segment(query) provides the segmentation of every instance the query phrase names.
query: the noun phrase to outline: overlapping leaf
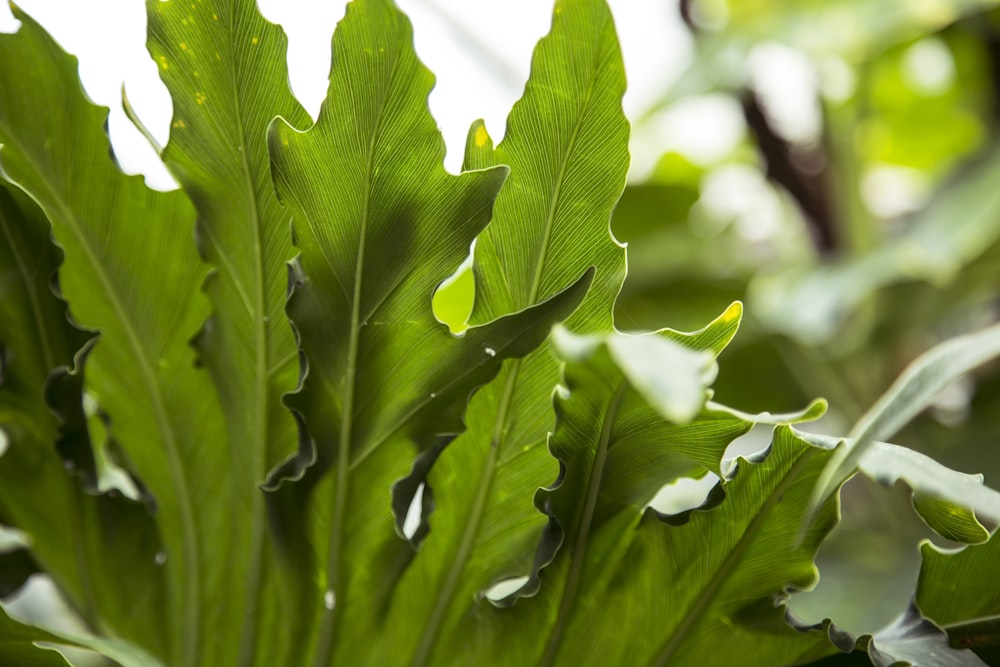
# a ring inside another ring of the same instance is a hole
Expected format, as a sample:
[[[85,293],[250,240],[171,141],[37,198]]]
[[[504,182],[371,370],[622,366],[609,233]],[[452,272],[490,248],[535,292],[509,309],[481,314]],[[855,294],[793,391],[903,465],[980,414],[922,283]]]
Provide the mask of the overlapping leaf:
[[[283,661],[286,635],[278,630],[293,619],[298,607],[281,594],[267,532],[263,492],[258,488],[270,466],[293,453],[297,443],[294,420],[280,399],[295,388],[298,376],[298,352],[284,309],[288,280],[286,263],[292,256],[290,215],[278,203],[271,184],[266,139],[267,125],[279,114],[299,128],[312,122],[290,92],[285,61],[286,39],[280,28],[264,20],[253,1],[147,1],[149,24],[149,49],[173,98],[174,112],[170,141],[161,155],[198,210],[197,234],[202,257],[216,269],[205,285],[214,312],[198,338],[199,356],[214,378],[226,419],[230,448],[230,474],[234,481],[232,542],[240,545],[229,564],[231,581],[224,594],[245,615],[239,641],[239,663],[268,665]],[[258,626],[272,629],[267,635],[258,632]]]
[[[960,647],[949,647],[947,636],[933,623],[924,618],[912,603],[903,615],[888,627],[872,635],[865,635],[853,640],[855,650],[828,657],[810,664],[810,667],[866,667],[870,665],[877,667],[983,667],[984,663],[975,653]],[[837,643],[847,652],[851,639],[843,632]]]
[[[573,283],[590,266],[596,267],[594,283],[582,305],[567,322],[579,331],[610,331],[613,305],[624,276],[624,251],[609,234],[610,212],[623,187],[628,161],[628,125],[621,108],[624,72],[611,14],[603,0],[557,2],[551,32],[537,46],[523,97],[512,109],[505,137],[496,150],[482,122],[474,124],[469,134],[464,169],[471,170],[504,163],[512,172],[498,194],[491,225],[478,237],[473,267],[476,293],[471,320],[473,326],[539,304]],[[499,375],[472,398],[466,416],[467,430],[443,449],[427,452],[406,481],[395,488],[397,514],[401,516],[418,486],[425,482],[423,504],[435,509],[419,555],[399,582],[384,618],[354,619],[352,637],[391,630],[393,642],[370,647],[375,661],[401,656],[417,665],[441,661],[455,640],[456,625],[484,601],[483,595],[497,581],[528,575],[552,554],[534,555],[549,520],[533,505],[530,490],[551,483],[559,470],[543,444],[554,423],[550,397],[559,379],[558,364],[547,346],[526,357],[506,362]],[[552,534],[546,538],[549,553],[558,539]]]
[[[938,548],[929,543],[922,544],[921,551],[923,560],[917,589],[916,602],[922,613],[947,631],[952,646],[973,649],[983,660],[992,665],[1000,663],[1000,589],[995,585],[1000,579],[1000,539],[995,535],[985,544],[968,546],[957,552]]]
[[[681,476],[718,468],[726,445],[753,425],[727,410],[704,407],[688,423],[671,422],[647,402],[649,376],[658,367],[639,369],[615,362],[604,339],[571,341],[560,345],[568,356],[565,380],[569,395],[556,397],[558,424],[549,446],[564,465],[559,483],[538,498],[565,532],[563,542],[552,563],[541,572],[541,591],[509,609],[494,609],[484,602],[458,622],[447,645],[460,662],[500,664],[742,664],[788,664],[834,651],[825,633],[802,633],[786,625],[780,601],[787,587],[812,585],[816,575],[811,561],[818,542],[835,520],[836,508],[829,503],[802,543],[797,530],[812,484],[830,453],[799,440],[788,427],[779,427],[770,453],[761,461],[740,461],[735,475],[713,493],[703,511],[667,518],[646,507],[661,487]],[[672,354],[710,361],[734,333],[739,309],[732,309],[703,331],[687,337],[670,331],[647,339],[613,334],[614,346],[670,347]],[[710,377],[693,362],[690,378],[675,377],[673,368],[659,367],[663,382],[684,385],[693,379],[701,385],[703,406]],[[628,628],[629,642],[620,641],[623,628]],[[693,349],[678,349],[677,338]],[[461,637],[476,636],[476,642],[464,642]]]
[[[270,127],[269,140],[275,189],[293,215],[300,277],[288,309],[309,366],[301,389],[288,402],[302,417],[312,441],[271,476],[273,506],[287,532],[291,552],[306,560],[316,550],[321,584],[303,604],[323,612],[302,651],[313,651],[316,664],[326,664],[336,649],[350,653],[361,648],[355,641],[336,641],[343,625],[362,623],[378,614],[386,594],[414,552],[395,532],[386,490],[406,473],[418,447],[431,448],[435,435],[461,431],[461,416],[471,389],[493,378],[504,358],[523,356],[539,345],[553,323],[569,315],[582,298],[593,276],[585,267],[536,306],[472,328],[456,339],[431,313],[432,292],[462,261],[472,240],[489,221],[495,196],[508,170],[496,168],[452,176],[443,169],[444,145],[426,103],[434,79],[415,57],[409,21],[387,0],[362,0],[351,5],[335,33],[330,89],[316,125],[302,134],[280,120]],[[292,541],[306,537],[312,546]]]
[[[221,622],[231,612],[217,595],[229,558],[227,512],[206,511],[229,485],[223,431],[214,390],[206,374],[196,370],[188,340],[205,319],[206,309],[197,294],[204,272],[191,241],[193,211],[183,194],[150,192],[139,177],[126,177],[113,164],[102,128],[105,112],[86,101],[76,77],[76,64],[28,17],[18,13],[20,32],[0,38],[0,135],[3,177],[27,191],[52,223],[53,236],[66,253],[59,280],[75,321],[100,332],[100,339],[87,358],[86,385],[111,419],[113,435],[153,498],[164,547],[170,627],[161,629],[171,664],[211,664],[225,637]],[[41,109],[58,109],[59,113],[40,113]]]
[[[94,461],[86,431],[78,428],[82,415],[79,368],[74,376],[65,372],[89,336],[69,325],[65,305],[49,289],[62,255],[49,241],[49,223],[35,204],[20,191],[0,188],[0,299],[0,350],[5,362],[0,373],[0,426],[7,438],[6,452],[0,459],[0,521],[17,527],[28,536],[33,559],[55,580],[74,609],[94,631],[113,632],[164,652],[167,648],[160,627],[163,622],[163,572],[154,564],[160,546],[150,517],[143,506],[120,497],[97,495]],[[63,416],[62,426],[46,402],[46,386]],[[55,390],[60,384],[68,389],[63,400]]]
[[[5,664],[14,664],[24,667],[67,667],[68,664],[60,654],[50,648],[40,649],[36,642],[43,642],[55,640],[54,636],[40,629],[20,623],[8,616],[4,610],[0,607],[0,660]]]
[[[893,384],[853,427],[844,445],[838,449],[829,467],[823,474],[810,502],[815,509],[829,494],[853,473],[858,463],[876,441],[889,438],[928,406],[935,396],[962,375],[1000,355],[1000,325],[994,325],[980,331],[947,340],[926,352],[908,366]]]

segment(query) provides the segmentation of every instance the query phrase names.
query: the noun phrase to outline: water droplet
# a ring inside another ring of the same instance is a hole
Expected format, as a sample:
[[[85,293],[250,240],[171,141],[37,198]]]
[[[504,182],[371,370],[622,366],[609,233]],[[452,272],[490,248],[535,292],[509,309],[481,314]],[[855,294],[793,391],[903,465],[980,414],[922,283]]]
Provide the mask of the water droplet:
[[[430,394],[430,398],[432,399],[436,398],[437,394],[435,392],[431,392]]]
[[[63,463],[64,468],[68,471],[72,471],[75,469],[75,465],[73,461],[71,460],[65,460]]]
[[[161,566],[165,564],[167,560],[167,555],[164,551],[160,551],[155,554],[154,558],[154,562],[157,566]]]
[[[491,347],[485,347],[485,352],[488,356],[493,357],[497,356],[496,355],[496,350]]]
[[[323,599],[325,608],[328,610],[334,609],[335,604],[336,600],[334,591],[328,590],[324,593],[324,597]]]
[[[268,316],[264,316],[263,318],[263,322],[266,323],[270,322],[270,317]]]

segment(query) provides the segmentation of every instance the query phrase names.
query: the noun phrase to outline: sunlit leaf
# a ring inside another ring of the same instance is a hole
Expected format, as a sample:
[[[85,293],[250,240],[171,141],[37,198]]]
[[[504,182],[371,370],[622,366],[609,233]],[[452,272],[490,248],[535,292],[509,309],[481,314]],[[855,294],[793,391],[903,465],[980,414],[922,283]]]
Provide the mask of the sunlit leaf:
[[[291,215],[281,207],[271,186],[266,134],[271,120],[278,114],[299,128],[312,122],[290,92],[286,67],[286,39],[281,29],[265,20],[252,2],[148,0],[149,49],[175,105],[170,140],[161,155],[199,212],[196,231],[200,253],[215,270],[203,288],[212,304],[212,314],[196,340],[199,357],[213,377],[225,415],[229,444],[230,474],[233,478],[232,541],[242,546],[231,554],[228,569],[233,582],[225,593],[233,609],[244,613],[238,646],[225,647],[244,664],[271,665],[287,661],[289,634],[278,630],[294,623],[299,607],[284,595],[268,532],[263,491],[258,488],[270,467],[295,452],[297,441],[294,418],[281,402],[282,394],[294,390],[299,375],[298,351],[284,309],[292,247]],[[258,631],[259,626],[273,630],[266,635]]]
[[[268,134],[275,189],[293,217],[300,275],[288,308],[309,367],[301,388],[288,403],[302,418],[309,435],[298,455],[273,471],[269,483],[274,507],[295,557],[320,570],[319,584],[300,605],[313,607],[317,622],[301,650],[314,653],[317,665],[362,650],[359,642],[346,640],[373,618],[413,553],[413,547],[396,535],[386,489],[405,476],[418,450],[433,450],[436,436],[462,431],[462,413],[471,390],[495,376],[503,359],[527,355],[543,341],[553,323],[570,315],[593,280],[590,261],[537,299],[486,323],[478,320],[458,338],[434,318],[430,301],[435,288],[464,260],[472,241],[490,219],[496,194],[509,171],[504,166],[449,176],[443,168],[444,144],[426,103],[434,79],[413,53],[411,23],[387,0],[368,0],[350,5],[333,38],[333,66],[327,99],[313,128],[300,133],[279,118]]]

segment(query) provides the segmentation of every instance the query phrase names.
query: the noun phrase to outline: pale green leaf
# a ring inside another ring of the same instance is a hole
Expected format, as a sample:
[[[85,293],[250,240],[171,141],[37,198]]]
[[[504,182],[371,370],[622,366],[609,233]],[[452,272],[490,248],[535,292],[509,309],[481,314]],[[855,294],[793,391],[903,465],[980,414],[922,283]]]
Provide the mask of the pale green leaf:
[[[929,405],[936,395],[961,376],[1000,354],[1000,325],[994,325],[981,331],[947,340],[926,352],[908,366],[893,384],[853,427],[844,445],[840,447],[821,478],[810,502],[812,509],[816,507],[853,472],[862,458],[876,441],[888,439]]]
[[[22,667],[67,667],[69,663],[57,652],[50,648],[41,648],[38,643],[52,642],[58,638],[39,628],[19,622],[9,617],[4,609],[0,606],[0,664]]]

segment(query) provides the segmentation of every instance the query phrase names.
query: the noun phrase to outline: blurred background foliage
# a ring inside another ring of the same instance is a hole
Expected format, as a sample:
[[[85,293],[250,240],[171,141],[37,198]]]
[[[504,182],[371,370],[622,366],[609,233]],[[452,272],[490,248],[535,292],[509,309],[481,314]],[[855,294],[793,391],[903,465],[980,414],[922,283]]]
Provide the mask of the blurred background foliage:
[[[716,131],[735,138],[708,159],[676,150],[664,152],[652,170],[628,186],[611,223],[616,237],[630,244],[628,277],[617,311],[619,328],[699,327],[737,298],[747,303],[743,330],[720,360],[717,400],[749,410],[790,410],[819,395],[831,400],[829,417],[809,430],[843,435],[916,355],[946,338],[996,321],[1000,291],[1000,10],[997,2],[934,0],[689,0],[677,7],[695,40],[694,62],[647,115],[635,121],[636,137],[657,137],[656,123],[682,109],[718,107],[738,110],[735,122]],[[909,494],[856,478],[843,489],[843,522],[820,551],[821,584],[814,592],[793,596],[792,610],[812,622],[828,616],[851,631],[873,631],[903,611],[913,591],[919,562],[917,543],[932,536],[909,506]],[[1000,486],[1000,369],[993,364],[953,385],[896,440],[961,471],[985,474],[987,485]]]

